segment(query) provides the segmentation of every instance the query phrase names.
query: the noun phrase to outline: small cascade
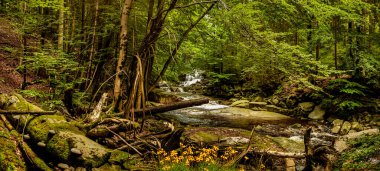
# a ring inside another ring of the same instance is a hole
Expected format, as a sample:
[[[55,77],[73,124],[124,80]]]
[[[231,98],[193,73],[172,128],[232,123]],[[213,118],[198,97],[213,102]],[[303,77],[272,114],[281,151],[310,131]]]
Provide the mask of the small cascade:
[[[186,79],[181,85],[181,86],[186,87],[188,87],[192,85],[202,81],[203,77],[202,75],[203,71],[195,70],[194,70],[192,74],[188,74],[186,75]]]

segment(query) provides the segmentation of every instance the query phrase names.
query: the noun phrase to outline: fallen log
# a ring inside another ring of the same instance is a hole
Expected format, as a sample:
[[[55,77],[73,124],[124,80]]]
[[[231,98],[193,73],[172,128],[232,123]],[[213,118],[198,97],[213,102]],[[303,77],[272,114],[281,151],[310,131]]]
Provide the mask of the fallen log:
[[[26,170],[26,165],[24,160],[21,154],[21,150],[18,146],[17,140],[8,129],[5,122],[1,119],[0,120],[0,148],[1,146],[0,155],[0,170]]]
[[[178,109],[195,106],[204,104],[209,103],[209,99],[194,99],[196,100],[191,100],[179,102],[174,103],[160,106],[155,107],[151,107],[144,109],[146,110],[140,109],[138,109],[133,112],[136,114],[142,114],[144,111],[146,115],[147,114],[153,114],[165,112]]]
[[[278,157],[283,158],[295,158],[302,159],[306,157],[305,153],[299,153],[287,152],[271,151],[258,151],[252,150],[251,152],[255,154],[266,155]]]
[[[28,115],[26,114],[35,115],[53,115],[57,113],[57,111],[25,111],[9,110],[0,110],[0,114],[9,115]]]

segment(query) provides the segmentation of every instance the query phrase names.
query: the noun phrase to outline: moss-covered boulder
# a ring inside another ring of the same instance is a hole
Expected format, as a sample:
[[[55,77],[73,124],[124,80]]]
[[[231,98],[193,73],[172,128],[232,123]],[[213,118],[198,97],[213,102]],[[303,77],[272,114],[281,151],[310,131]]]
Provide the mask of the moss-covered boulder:
[[[79,166],[83,166],[91,168],[99,167],[107,162],[111,155],[111,150],[106,148],[86,137],[84,133],[77,127],[75,122],[68,122],[63,116],[56,114],[58,115],[50,115],[34,116],[22,115],[10,117],[11,120],[15,123],[19,123],[25,130],[30,136],[33,142],[37,144],[38,142],[43,151],[48,152],[56,160],[66,163]],[[8,105],[3,105],[5,110],[32,111],[43,111],[42,109],[28,102],[20,95],[14,94],[15,95],[7,96],[3,95],[7,101],[2,103]]]

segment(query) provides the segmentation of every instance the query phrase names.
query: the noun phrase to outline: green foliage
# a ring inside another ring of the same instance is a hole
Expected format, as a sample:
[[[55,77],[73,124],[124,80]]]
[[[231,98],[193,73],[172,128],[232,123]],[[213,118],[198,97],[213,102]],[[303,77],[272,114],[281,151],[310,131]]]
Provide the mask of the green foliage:
[[[329,93],[335,95],[328,99],[324,99],[323,104],[324,108],[325,108],[330,112],[328,113],[333,113],[341,117],[348,118],[357,113],[360,108],[364,106],[361,100],[366,94],[367,87],[355,82],[350,81],[346,79],[335,79],[330,81],[329,80],[329,84],[326,88]]]
[[[336,167],[340,168],[349,169],[364,169],[375,170],[380,169],[380,165],[378,164],[370,163],[372,162],[368,159],[374,158],[376,161],[380,154],[380,136],[379,134],[377,135],[365,136],[365,137],[350,141],[350,146],[351,148],[347,151],[343,152],[340,157],[338,163],[337,161]]]

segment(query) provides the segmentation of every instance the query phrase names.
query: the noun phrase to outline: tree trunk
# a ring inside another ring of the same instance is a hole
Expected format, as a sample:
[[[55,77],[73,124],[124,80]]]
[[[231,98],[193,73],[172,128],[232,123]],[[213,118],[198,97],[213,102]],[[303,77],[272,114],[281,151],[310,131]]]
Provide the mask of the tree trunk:
[[[153,83],[151,84],[148,92],[154,89],[155,84],[159,82],[165,73],[168,68],[170,64],[173,60],[180,47],[183,42],[187,37],[190,32],[208,13],[215,5],[217,3],[213,3],[194,23],[189,26],[187,30],[182,34],[180,39],[177,43],[176,46],[170,54],[170,55],[164,65],[164,66],[159,75]]]
[[[142,109],[138,109],[133,112],[138,115],[143,113],[144,112],[149,114],[153,114],[160,113],[173,110],[189,107],[205,104],[209,102],[209,99],[198,99],[194,100],[191,100],[174,103],[166,105],[154,107],[148,108],[144,110]]]
[[[98,40],[96,34],[97,23],[99,14],[99,0],[96,0],[95,9],[95,13],[93,29],[92,38],[90,53],[89,59],[89,63],[87,73],[87,80],[91,80],[92,75],[92,71],[93,59],[95,55],[96,51],[95,49],[95,45],[96,45]],[[86,81],[86,86],[87,88],[91,85],[89,85],[89,81]]]
[[[114,85],[114,92],[113,96],[114,96],[113,104],[114,109],[118,109],[120,105],[122,89],[121,86],[121,77],[122,73],[123,63],[125,59],[127,51],[127,37],[128,23],[128,19],[131,9],[133,1],[134,0],[125,0],[121,16],[120,23],[121,28],[120,31],[119,53],[119,55],[116,67],[116,75]]]
[[[64,39],[64,11],[65,7],[64,3],[65,4],[64,0],[60,0],[59,2],[60,2],[58,23],[59,24],[58,29],[58,50],[59,50],[63,51],[64,49],[64,41],[63,43]]]

